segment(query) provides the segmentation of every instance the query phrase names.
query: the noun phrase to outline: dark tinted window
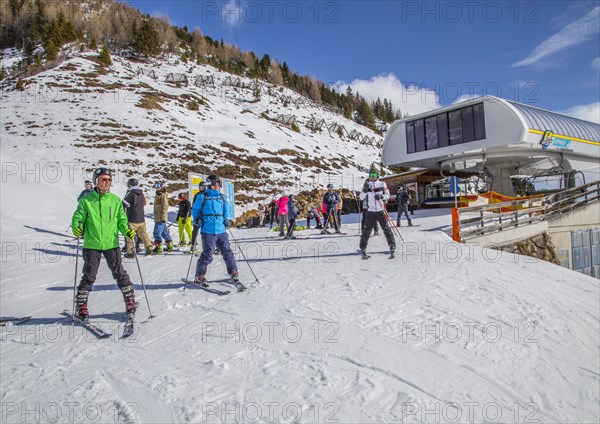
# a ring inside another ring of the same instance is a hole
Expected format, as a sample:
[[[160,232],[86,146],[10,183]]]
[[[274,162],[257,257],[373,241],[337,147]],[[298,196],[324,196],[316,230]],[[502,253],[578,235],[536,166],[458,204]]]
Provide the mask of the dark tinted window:
[[[421,119],[414,122],[415,126],[415,132],[416,150],[417,152],[426,150],[425,149],[425,140],[424,125],[424,121]]]
[[[406,128],[407,151],[407,153],[413,153],[416,151],[415,146],[414,123],[415,122],[407,122],[405,126]]]
[[[449,117],[449,137],[450,145],[454,145],[462,143],[463,139],[462,130],[462,113],[460,109],[458,110],[451,111],[448,113]]]
[[[448,134],[448,127],[447,116],[446,112],[441,114],[437,115],[438,140],[438,147],[446,147],[449,145]]]
[[[426,145],[426,149],[429,150],[433,149],[438,148],[438,134],[436,117],[434,116],[426,119],[425,122]]]
[[[475,134],[473,118],[473,110],[472,106],[462,108],[462,122],[463,142],[467,142],[474,141],[475,137]]]
[[[483,103],[478,103],[480,104],[473,105],[474,116],[475,136],[475,140],[483,139],[486,137],[485,132],[484,106]]]
[[[464,107],[459,109],[441,113],[427,118],[421,119],[406,123],[407,153],[412,153],[460,144],[466,142],[485,139],[485,128],[484,105],[482,102],[474,105]]]

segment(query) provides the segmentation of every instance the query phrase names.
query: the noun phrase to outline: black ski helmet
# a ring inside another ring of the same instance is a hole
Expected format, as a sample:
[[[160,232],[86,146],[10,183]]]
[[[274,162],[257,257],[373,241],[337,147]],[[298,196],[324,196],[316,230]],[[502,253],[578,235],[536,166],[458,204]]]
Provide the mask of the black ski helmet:
[[[332,185],[331,183],[327,185],[327,189],[333,189],[334,188],[333,183]]]
[[[208,181],[209,185],[212,185],[216,183],[220,185],[222,185],[221,180],[220,178],[213,174],[212,174],[207,177],[207,183]]]
[[[127,187],[131,187],[138,186],[139,182],[138,180],[134,178],[130,178],[127,183]]]
[[[109,168],[101,167],[99,168],[98,168],[94,171],[93,176],[94,183],[97,185],[97,179],[102,175],[107,175],[111,177],[112,179],[112,174]]]
[[[88,180],[85,180],[84,183],[85,186],[89,185],[93,185],[92,181]]]

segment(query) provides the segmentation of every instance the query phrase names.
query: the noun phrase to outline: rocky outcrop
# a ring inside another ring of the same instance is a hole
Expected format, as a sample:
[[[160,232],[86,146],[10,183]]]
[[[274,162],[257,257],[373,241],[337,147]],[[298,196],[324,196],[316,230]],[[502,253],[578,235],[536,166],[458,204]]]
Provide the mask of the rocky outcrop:
[[[495,249],[507,252],[531,257],[543,260],[555,264],[560,265],[560,261],[557,254],[555,245],[553,243],[549,234],[545,232],[535,236],[512,244],[494,247]]]

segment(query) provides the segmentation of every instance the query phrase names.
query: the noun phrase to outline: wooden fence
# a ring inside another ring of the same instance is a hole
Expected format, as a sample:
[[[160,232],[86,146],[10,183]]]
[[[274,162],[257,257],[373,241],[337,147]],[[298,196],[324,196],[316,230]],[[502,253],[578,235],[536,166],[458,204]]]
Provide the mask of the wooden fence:
[[[492,233],[549,220],[558,216],[583,207],[600,199],[600,180],[585,185],[555,193],[542,197],[524,199],[470,207],[456,208],[452,209],[453,239],[458,242]]]

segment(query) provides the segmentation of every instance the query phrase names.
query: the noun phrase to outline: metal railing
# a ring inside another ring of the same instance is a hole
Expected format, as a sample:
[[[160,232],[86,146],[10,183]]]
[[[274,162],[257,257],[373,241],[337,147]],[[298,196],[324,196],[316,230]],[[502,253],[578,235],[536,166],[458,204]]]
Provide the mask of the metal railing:
[[[456,208],[452,209],[453,239],[458,242],[485,235],[553,219],[564,214],[583,207],[600,199],[600,180],[585,185],[569,189],[542,197],[524,199],[470,207]]]

